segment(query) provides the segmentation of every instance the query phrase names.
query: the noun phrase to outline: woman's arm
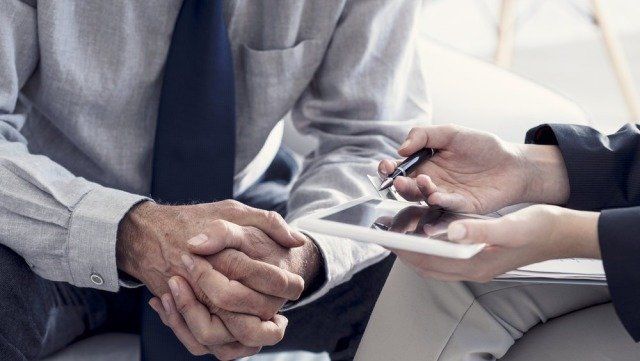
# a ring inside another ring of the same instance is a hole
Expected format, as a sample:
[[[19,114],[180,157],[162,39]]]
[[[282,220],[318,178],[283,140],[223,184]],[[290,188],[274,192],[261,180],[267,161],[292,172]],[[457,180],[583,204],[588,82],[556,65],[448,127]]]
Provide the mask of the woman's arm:
[[[598,238],[608,284],[615,308],[623,324],[636,342],[640,342],[640,212],[640,207],[625,208],[605,210],[601,212],[598,224]]]
[[[570,193],[565,206],[571,208],[585,210],[599,210],[609,208],[631,207],[640,205],[640,130],[637,125],[627,124],[615,133],[607,136],[600,133],[592,128],[584,126],[561,124],[547,124],[531,129],[527,134],[526,139],[527,143],[550,145],[557,145],[562,155],[568,176]]]

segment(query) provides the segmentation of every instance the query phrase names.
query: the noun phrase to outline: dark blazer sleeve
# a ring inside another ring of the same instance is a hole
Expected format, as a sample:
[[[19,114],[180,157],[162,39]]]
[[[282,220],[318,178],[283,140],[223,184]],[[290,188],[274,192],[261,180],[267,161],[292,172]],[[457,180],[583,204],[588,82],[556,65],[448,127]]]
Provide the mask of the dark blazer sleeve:
[[[584,126],[560,124],[545,124],[529,130],[526,137],[526,143],[547,144],[559,145],[569,175],[570,191],[570,197],[566,206],[570,208],[584,210],[595,210],[635,206],[640,206],[640,129],[635,125],[628,124],[612,135],[606,136],[591,128]]]
[[[617,313],[623,324],[635,341],[640,343],[640,207],[602,210],[598,224],[598,230],[601,253],[611,296]]]
[[[640,131],[637,125],[626,125],[614,134],[606,136],[589,127],[572,125],[548,124],[531,129],[527,134],[526,143],[553,144],[560,148],[568,172],[570,187],[570,196],[566,207],[584,210],[601,211],[598,226],[600,247],[608,284],[615,309],[624,326],[636,342],[640,342]]]

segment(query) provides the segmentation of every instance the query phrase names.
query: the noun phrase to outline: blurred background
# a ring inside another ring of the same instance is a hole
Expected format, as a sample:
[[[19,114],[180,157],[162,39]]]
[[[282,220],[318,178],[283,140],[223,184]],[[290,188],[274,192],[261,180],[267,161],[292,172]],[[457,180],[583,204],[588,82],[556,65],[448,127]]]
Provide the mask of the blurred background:
[[[513,16],[513,56],[510,70],[566,96],[576,102],[584,109],[592,125],[607,131],[616,130],[621,124],[631,121],[628,108],[625,102],[604,42],[602,30],[594,20],[594,2],[587,0],[511,0]],[[498,41],[503,0],[432,0],[425,3],[422,36],[447,45],[464,53],[493,63]],[[640,2],[636,0],[605,0],[600,2],[608,16],[610,27],[622,46],[636,88],[640,88]]]

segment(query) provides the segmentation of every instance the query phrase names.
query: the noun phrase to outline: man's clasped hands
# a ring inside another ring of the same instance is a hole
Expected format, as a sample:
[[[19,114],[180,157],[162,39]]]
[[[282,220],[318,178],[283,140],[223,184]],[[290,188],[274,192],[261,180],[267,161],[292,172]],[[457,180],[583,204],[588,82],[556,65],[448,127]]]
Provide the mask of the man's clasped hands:
[[[318,251],[314,243],[301,233],[290,227],[278,213],[256,209],[231,199],[214,203],[179,206],[169,206],[148,202],[141,203],[129,213],[120,226],[117,245],[117,261],[120,269],[146,285],[155,296],[149,304],[193,355],[212,354],[223,360],[238,358],[255,354],[263,346],[276,344],[283,338],[288,319],[278,313],[286,302],[297,300],[313,278],[319,275],[320,263]],[[187,241],[184,235],[193,235]]]

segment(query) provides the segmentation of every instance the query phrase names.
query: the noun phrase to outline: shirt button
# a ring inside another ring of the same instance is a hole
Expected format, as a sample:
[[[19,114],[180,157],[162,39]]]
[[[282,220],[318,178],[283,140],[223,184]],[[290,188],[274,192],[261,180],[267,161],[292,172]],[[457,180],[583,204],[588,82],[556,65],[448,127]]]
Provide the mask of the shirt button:
[[[98,274],[97,273],[93,273],[90,277],[91,281],[95,284],[98,285],[102,285],[104,282],[103,278]]]

